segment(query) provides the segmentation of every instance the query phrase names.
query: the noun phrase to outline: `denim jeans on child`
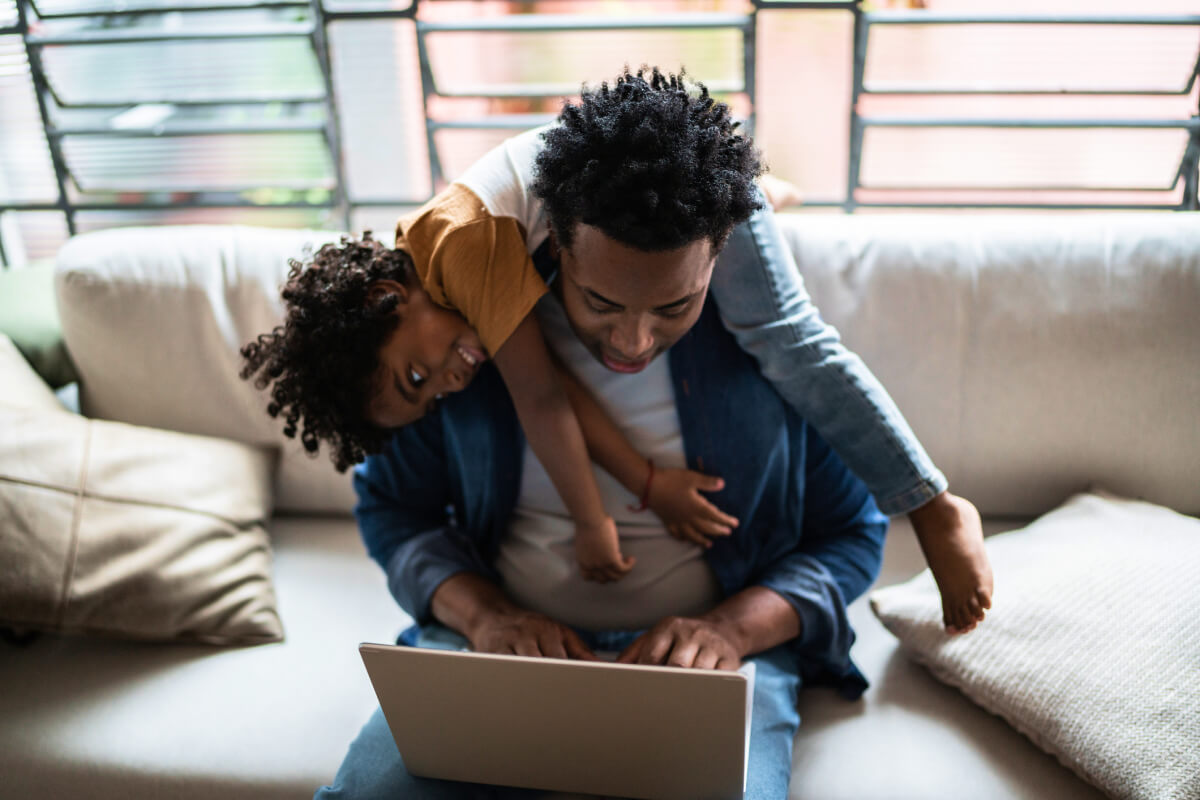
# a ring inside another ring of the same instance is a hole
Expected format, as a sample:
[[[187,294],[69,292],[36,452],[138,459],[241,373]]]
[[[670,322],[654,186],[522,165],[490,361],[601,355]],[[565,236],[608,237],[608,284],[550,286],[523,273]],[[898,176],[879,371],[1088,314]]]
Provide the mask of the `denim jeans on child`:
[[[858,356],[844,348],[837,330],[823,321],[810,298],[772,212],[762,209],[732,232],[714,270],[710,288],[726,328],[733,333],[740,346],[757,360],[764,376],[796,411],[816,428],[849,467],[868,487],[885,514],[907,513],[944,491],[948,483],[923,449],[890,396]]]

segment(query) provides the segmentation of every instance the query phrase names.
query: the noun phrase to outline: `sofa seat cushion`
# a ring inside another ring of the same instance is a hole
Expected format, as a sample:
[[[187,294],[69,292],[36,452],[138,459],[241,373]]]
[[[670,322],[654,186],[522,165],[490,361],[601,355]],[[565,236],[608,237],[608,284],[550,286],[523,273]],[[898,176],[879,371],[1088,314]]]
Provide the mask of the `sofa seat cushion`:
[[[387,593],[383,572],[366,556],[352,521],[347,518],[276,518],[270,526],[274,551],[274,583],[288,638],[282,643],[235,649],[176,644],[158,645],[45,636],[21,648],[0,642],[0,766],[6,796],[74,799],[86,785],[88,798],[170,797],[175,798],[301,798],[332,779],[348,745],[377,703],[356,651],[360,641],[390,642],[410,622]]]
[[[276,549],[275,582],[288,638],[284,643],[234,650],[44,638],[25,648],[0,650],[0,728],[0,773],[13,797],[75,800],[86,785],[89,798],[303,798],[332,779],[348,747],[377,704],[356,649],[360,641],[387,641],[410,622],[387,593],[383,574],[366,556],[350,520],[276,518],[270,526]],[[853,655],[873,684],[861,702],[846,702],[831,689],[809,688],[801,692],[802,725],[794,747],[790,799],[865,800],[1048,797],[1064,800],[1104,800],[1102,796],[998,718],[988,714],[902,655],[862,598],[849,609],[859,635]],[[887,541],[881,585],[907,579],[925,567],[914,536],[905,521],[896,520]],[[1020,522],[987,522],[987,532],[1020,528]]]

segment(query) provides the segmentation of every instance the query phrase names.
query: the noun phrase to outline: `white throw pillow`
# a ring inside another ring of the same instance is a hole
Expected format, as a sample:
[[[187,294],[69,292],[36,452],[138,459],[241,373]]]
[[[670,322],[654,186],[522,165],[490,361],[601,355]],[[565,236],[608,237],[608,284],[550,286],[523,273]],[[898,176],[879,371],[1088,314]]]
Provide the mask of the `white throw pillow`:
[[[872,608],[908,654],[989,711],[999,715],[1068,767],[1114,797],[1152,800],[1196,800],[1200,792],[1200,521],[1156,505],[1100,494],[1082,494],[1021,530],[989,538],[987,545],[996,576],[994,606],[983,623],[971,634],[953,637],[942,632],[940,600],[928,570],[904,584],[877,590],[870,597]]]

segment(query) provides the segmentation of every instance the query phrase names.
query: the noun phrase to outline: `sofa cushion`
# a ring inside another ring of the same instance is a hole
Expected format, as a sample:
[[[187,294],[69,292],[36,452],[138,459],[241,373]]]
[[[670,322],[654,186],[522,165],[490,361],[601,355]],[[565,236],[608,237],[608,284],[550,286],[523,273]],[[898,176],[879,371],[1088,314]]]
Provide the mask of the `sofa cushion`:
[[[268,396],[240,377],[240,347],[284,320],[280,288],[286,277],[289,257],[300,257],[306,244],[316,247],[339,236],[335,233],[228,226],[180,226],[105,230],[74,237],[58,255],[57,290],[65,340],[79,371],[81,409],[86,416],[234,440],[274,448],[280,457],[274,498],[279,510],[348,513],[354,501],[349,476],[336,473],[324,449],[318,458],[310,458],[297,440],[283,436],[283,422],[267,415]]]
[[[870,598],[874,611],[910,655],[986,709],[999,715],[1081,776],[1116,798],[1187,798],[1200,796],[1200,751],[1196,747],[1196,732],[1200,730],[1200,687],[1193,678],[1200,659],[1200,594],[1195,591],[1195,577],[1200,568],[1200,521],[1159,506],[1100,494],[1083,494],[1020,531],[989,538],[988,546],[998,583],[993,606],[984,623],[972,634],[951,638],[942,631],[940,604],[935,584],[927,571],[907,583],[874,592]]]
[[[0,399],[0,565],[0,624],[18,628],[111,635],[147,639],[184,639],[222,644],[275,641],[282,635],[270,578],[270,553],[262,523],[270,506],[270,457],[255,448],[222,440],[90,420],[62,409],[43,383],[39,392],[30,368],[0,340],[0,384],[15,389]]]
[[[996,214],[781,215],[781,223],[810,293],[823,314],[882,381],[957,494],[971,499],[984,514],[1036,516],[1094,484],[1190,513],[1200,513],[1200,425],[1193,424],[1200,387],[1197,355],[1200,339],[1200,213]]]

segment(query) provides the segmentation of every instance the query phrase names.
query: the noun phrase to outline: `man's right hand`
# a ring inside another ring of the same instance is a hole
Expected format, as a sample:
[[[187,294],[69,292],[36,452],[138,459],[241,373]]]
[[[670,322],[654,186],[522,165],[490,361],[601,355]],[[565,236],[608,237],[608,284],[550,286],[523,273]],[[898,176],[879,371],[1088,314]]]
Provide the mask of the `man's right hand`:
[[[583,642],[573,630],[541,614],[518,609],[489,616],[489,620],[477,626],[469,637],[474,650],[481,652],[527,656],[594,661],[600,660]]]
[[[514,604],[495,583],[478,574],[463,572],[450,577],[436,589],[431,600],[433,616],[448,627],[466,636],[475,652],[596,661],[600,660],[582,641],[574,631],[544,615],[529,611]]]

